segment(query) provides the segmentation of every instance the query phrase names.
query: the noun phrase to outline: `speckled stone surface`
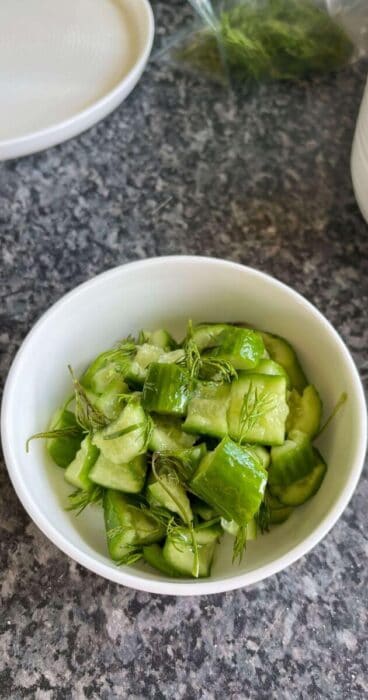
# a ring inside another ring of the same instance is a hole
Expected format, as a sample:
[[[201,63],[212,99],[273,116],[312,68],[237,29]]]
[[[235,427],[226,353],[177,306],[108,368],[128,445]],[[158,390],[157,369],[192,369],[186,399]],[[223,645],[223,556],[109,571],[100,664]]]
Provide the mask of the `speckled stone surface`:
[[[3,379],[19,344],[40,314],[75,285],[118,263],[154,255],[185,253],[215,255],[253,265],[293,285],[325,313],[347,342],[368,385],[368,227],[359,214],[350,183],[349,158],[353,132],[368,66],[362,63],[338,75],[300,86],[269,85],[231,95],[158,62],[152,63],[135,91],[115,113],[83,136],[31,158],[0,164],[1,303],[0,312],[1,371]],[[0,647],[0,697],[48,699],[180,698],[185,699],[354,699],[368,697],[367,609],[368,605],[367,479],[364,475],[347,511],[322,544],[288,570],[248,590],[194,599],[162,598],[116,586],[84,570],[56,549],[32,524],[16,498],[2,462],[0,473],[1,628]],[[179,26],[184,14],[183,2],[154,2],[159,41],[169,27]]]

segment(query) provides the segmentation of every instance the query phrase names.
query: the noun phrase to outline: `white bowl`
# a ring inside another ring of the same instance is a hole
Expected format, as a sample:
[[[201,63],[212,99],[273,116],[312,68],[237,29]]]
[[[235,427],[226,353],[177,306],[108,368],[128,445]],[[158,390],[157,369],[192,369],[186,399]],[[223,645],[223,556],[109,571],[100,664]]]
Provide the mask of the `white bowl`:
[[[145,67],[151,50],[154,34],[154,20],[149,0],[64,0],[51,6],[49,0],[2,0],[0,4],[0,86],[1,100],[0,123],[0,160],[23,156],[49,147],[75,136],[90,127],[115,109],[130,93],[138,81]]]
[[[130,587],[155,593],[185,595],[216,593],[252,584],[283,569],[294,562],[316,545],[335,523],[345,508],[357,484],[363,463],[367,436],[366,406],[358,372],[346,347],[337,333],[317,309],[293,290],[266,274],[234,263],[208,258],[175,256],[146,260],[121,266],[93,278],[65,296],[44,314],[26,338],[15,359],[6,382],[2,411],[2,436],[5,458],[13,485],[26,510],[37,525],[59,548],[85,567],[111,580]],[[321,438],[319,446],[329,465],[327,476],[315,497],[294,512],[289,520],[248,545],[246,556],[240,566],[231,564],[231,541],[224,539],[218,550],[210,579],[177,581],[166,578],[140,563],[134,568],[117,566],[108,558],[100,507],[89,508],[79,517],[65,510],[69,489],[63,479],[63,471],[50,462],[40,441],[32,443],[29,455],[25,451],[25,443],[28,436],[45,428],[51,415],[70,392],[70,384],[67,366],[69,362],[80,373],[90,360],[123,336],[143,328],[167,327],[171,332],[182,334],[188,318],[198,321],[246,321],[287,337],[295,347],[310,379],[321,391],[327,416],[342,392],[348,392],[348,400]]]

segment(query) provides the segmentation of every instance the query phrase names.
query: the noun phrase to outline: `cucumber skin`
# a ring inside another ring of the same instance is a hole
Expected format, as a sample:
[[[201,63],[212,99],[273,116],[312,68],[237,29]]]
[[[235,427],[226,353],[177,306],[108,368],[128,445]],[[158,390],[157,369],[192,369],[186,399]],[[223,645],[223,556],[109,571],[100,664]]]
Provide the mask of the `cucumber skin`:
[[[222,438],[228,433],[227,415],[230,397],[230,385],[198,381],[193,397],[189,400],[186,419],[183,425],[183,431],[192,434],[210,435],[211,437]]]
[[[264,353],[264,343],[260,334],[256,331],[250,329],[228,326],[219,335],[217,339],[217,346],[205,352],[205,355],[230,362],[236,370],[241,370],[254,369],[262,358]]]
[[[221,515],[227,520],[235,520],[240,526],[250,521],[257,512],[263,499],[267,481],[267,473],[253,453],[235,443],[229,438],[224,438],[215,450],[204,458],[190,482],[190,487],[197,496],[211,505]]]
[[[302,392],[308,383],[307,379],[297,357],[295,351],[288,341],[280,336],[270,334],[262,331],[261,333],[265,347],[271,358],[284,368],[290,380],[292,386],[300,392]]]
[[[80,430],[80,435],[65,437],[48,438],[46,442],[46,448],[48,453],[56,465],[62,468],[66,469],[74,459],[79,449],[84,436],[82,430],[76,420],[74,413],[66,409],[59,409],[54,416],[50,425],[50,430],[67,428],[72,427]]]
[[[181,578],[183,575],[167,562],[163,555],[162,547],[157,544],[152,544],[143,547],[143,557],[146,563],[161,573],[172,578]]]
[[[273,447],[271,450],[271,462],[268,473],[269,475],[269,486],[272,494],[278,497],[276,490],[278,487],[283,488],[287,487],[296,481],[308,475],[314,469],[315,460],[312,446],[308,436],[298,431],[293,431],[286,442],[281,447]]]
[[[160,363],[156,362],[151,364],[149,367],[146,379],[143,389],[142,402],[143,407],[148,411],[166,415],[185,416],[190,393],[189,390],[189,380],[186,372],[177,365]]]
[[[327,471],[327,466],[324,460],[318,451],[314,448],[315,462],[314,469],[305,477],[294,482],[287,487],[273,486],[270,485],[271,494],[275,496],[284,506],[290,507],[294,507],[302,505],[312,498],[318,491],[323,481]]]

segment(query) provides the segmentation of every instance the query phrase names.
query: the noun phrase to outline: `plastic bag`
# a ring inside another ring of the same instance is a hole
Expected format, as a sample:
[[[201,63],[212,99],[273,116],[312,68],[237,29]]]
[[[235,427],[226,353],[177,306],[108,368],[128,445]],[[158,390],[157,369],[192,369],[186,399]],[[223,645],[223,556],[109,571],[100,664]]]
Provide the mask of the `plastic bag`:
[[[170,59],[177,65],[223,82],[254,80],[295,80],[308,78],[314,75],[337,71],[368,52],[368,0],[188,0],[194,10],[196,21],[189,31],[185,31],[179,36],[172,38],[169,53]]]

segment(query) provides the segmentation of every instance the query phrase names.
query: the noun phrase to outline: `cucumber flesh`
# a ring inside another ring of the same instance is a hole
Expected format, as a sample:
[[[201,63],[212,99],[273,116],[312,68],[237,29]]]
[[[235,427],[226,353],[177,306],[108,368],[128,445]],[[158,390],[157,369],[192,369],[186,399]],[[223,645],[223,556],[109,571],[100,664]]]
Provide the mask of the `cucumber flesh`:
[[[187,409],[187,416],[182,428],[185,432],[204,435],[221,438],[228,433],[227,414],[230,397],[230,384],[218,384],[210,382],[198,382],[193,398],[190,399]]]
[[[221,526],[225,532],[235,537],[236,537],[239,531],[239,525],[233,520],[229,521],[221,517]],[[246,525],[246,540],[251,540],[256,539],[257,535],[257,526],[254,518]]]
[[[67,466],[64,476],[67,482],[69,483],[77,489],[86,490],[90,489],[93,485],[90,478],[90,472],[98,457],[99,453],[99,449],[92,444],[90,435],[87,435],[82,442],[80,448],[72,462]]]
[[[90,472],[89,477],[91,481],[104,487],[128,493],[140,493],[144,487],[146,474],[146,456],[142,454],[134,458],[130,463],[124,464],[125,463],[117,464],[109,460],[101,453]]]
[[[152,481],[147,488],[147,494],[149,501],[152,505],[158,505],[163,507],[170,511],[179,515],[183,521],[187,523],[192,521],[193,516],[189,499],[183,486],[179,483],[173,480],[168,476],[162,475],[159,482],[152,477]]]
[[[302,396],[294,389],[290,394],[288,400],[290,410],[286,425],[287,429],[287,433],[296,430],[303,432],[312,439],[317,434],[320,427],[322,412],[322,403],[319,395],[316,389],[313,385],[309,385],[304,390]]]
[[[205,521],[208,521],[216,517],[217,515],[216,511],[210,506],[202,500],[192,496],[192,511],[201,518]]]
[[[272,359],[284,368],[290,380],[291,384],[297,391],[302,392],[308,383],[307,379],[303,371],[296,354],[290,343],[283,338],[266,332],[261,332],[262,337],[267,351]]]
[[[103,505],[108,548],[111,558],[117,561],[131,552],[133,547],[141,546],[161,541],[165,535],[165,528],[143,511],[136,503],[133,497],[114,490],[107,489],[104,494]]]
[[[143,547],[143,558],[149,565],[163,574],[169,576],[173,578],[178,578],[182,576],[175,568],[168,563],[163,555],[162,547],[157,544],[151,544]]]
[[[191,448],[197,438],[197,435],[191,435],[187,434],[182,431],[182,425],[181,420],[173,417],[155,416],[153,418],[154,425],[149,444],[149,449],[154,452],[182,450],[183,449]]]
[[[242,373],[240,377],[232,384],[228,417],[229,434],[234,440],[251,443],[259,443],[263,445],[282,445],[284,441],[286,419],[289,411],[286,400],[286,381],[284,377],[263,375],[254,373]],[[246,417],[247,411],[252,417],[252,411],[255,415],[255,419],[248,421],[243,419],[244,408]]]
[[[236,370],[243,370],[255,368],[258,364],[264,353],[264,344],[261,335],[256,331],[244,328],[237,328],[233,326],[227,326],[216,339],[216,346],[204,353],[217,359],[229,361]]]
[[[304,477],[295,481],[286,487],[277,486],[272,486],[272,494],[276,496],[285,506],[295,507],[303,504],[316,494],[320,487],[326,474],[327,468],[326,464],[319,452],[314,450],[315,465],[311,471]]]
[[[93,437],[93,442],[100,450],[107,460],[120,464],[126,464],[130,462],[147,449],[146,440],[147,417],[138,399],[133,398],[125,407],[117,419],[104,429],[95,433]],[[113,439],[109,436],[117,435]]]
[[[120,395],[128,393],[129,389],[128,386],[121,377],[116,376],[108,385],[102,394],[93,399],[92,400],[93,405],[97,408],[110,420],[115,420],[121,412],[121,400]]]
[[[154,362],[157,362],[164,353],[163,349],[147,343],[137,346],[137,351],[135,357],[131,361],[125,375],[126,380],[138,385],[143,385],[147,374],[149,365]]]

